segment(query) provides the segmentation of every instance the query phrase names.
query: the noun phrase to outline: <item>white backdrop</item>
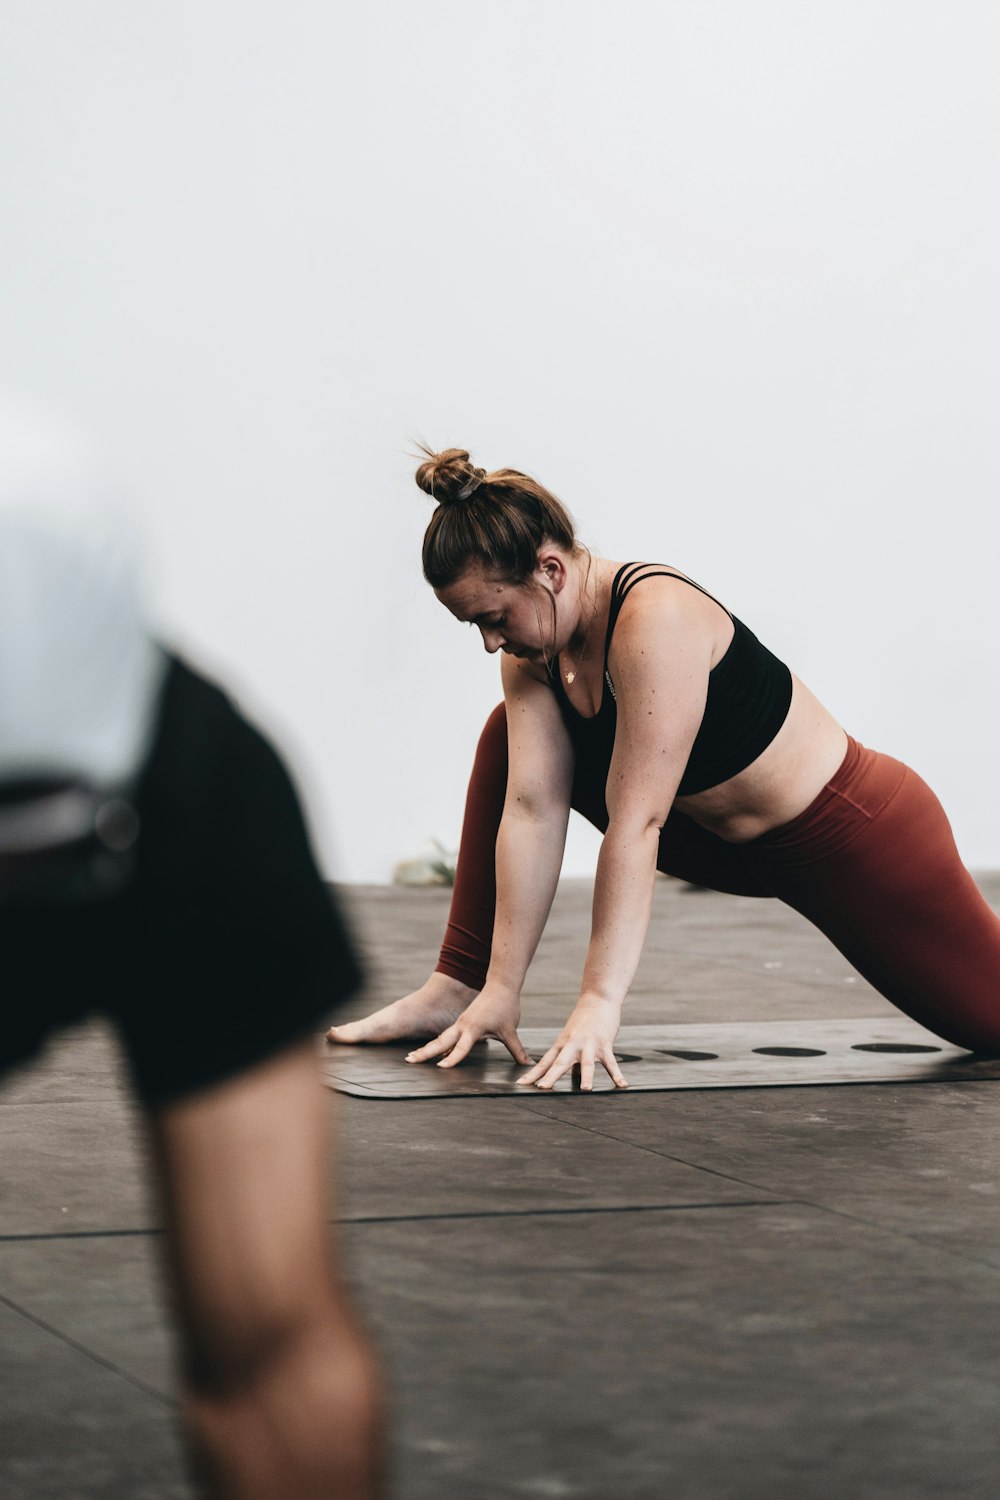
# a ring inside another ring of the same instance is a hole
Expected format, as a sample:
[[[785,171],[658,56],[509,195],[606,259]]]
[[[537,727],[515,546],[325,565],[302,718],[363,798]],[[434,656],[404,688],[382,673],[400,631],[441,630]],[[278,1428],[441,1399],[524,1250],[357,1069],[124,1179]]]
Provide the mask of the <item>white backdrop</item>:
[[[387,0],[368,6],[250,0],[0,0],[1,380],[53,399],[88,420],[110,448],[145,520],[159,621],[201,663],[224,674],[284,743],[306,788],[326,868],[342,880],[381,881],[429,835],[457,842],[467,770],[480,723],[499,696],[498,665],[439,607],[421,577],[418,550],[430,503],[412,485],[411,439],[471,448],[475,462],[529,469],[570,505],[586,542],[609,557],[668,560],[701,579],[801,674],[857,738],[909,760],[939,790],[972,866],[1000,866],[995,597],[1000,227],[1000,13],[990,0],[503,0]],[[581,826],[570,835],[566,873],[592,869],[597,838]]]

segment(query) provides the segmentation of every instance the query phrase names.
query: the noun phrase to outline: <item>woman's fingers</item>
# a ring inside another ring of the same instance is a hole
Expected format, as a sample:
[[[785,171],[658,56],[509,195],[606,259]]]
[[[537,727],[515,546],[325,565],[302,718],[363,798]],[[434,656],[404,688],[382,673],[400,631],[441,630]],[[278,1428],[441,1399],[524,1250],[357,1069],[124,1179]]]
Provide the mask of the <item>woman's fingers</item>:
[[[560,1048],[558,1043],[550,1048],[528,1073],[524,1075],[517,1081],[519,1085],[530,1085],[537,1082],[538,1078],[546,1071],[559,1052]]]
[[[482,1038],[477,1031],[470,1029],[459,1030],[458,1037],[447,1056],[442,1058],[436,1066],[443,1068],[451,1068],[464,1059],[475,1043]]]
[[[439,1067],[452,1067],[463,1060],[475,1045],[486,1034],[476,1025],[461,1025],[457,1021],[432,1041],[408,1054],[405,1060],[409,1063],[418,1063],[440,1058]],[[514,1030],[502,1032],[498,1030],[494,1035],[505,1045],[517,1063],[530,1066],[533,1060]]]
[[[627,1088],[628,1084],[610,1048],[599,1052],[593,1044],[569,1042],[561,1046],[557,1042],[531,1070],[518,1081],[522,1085],[533,1085],[549,1091],[569,1069],[578,1068],[580,1073],[580,1088],[584,1091],[592,1091],[596,1061],[600,1061],[617,1088]]]
[[[529,1066],[533,1064],[534,1060],[525,1048],[515,1030],[508,1033],[497,1032],[497,1037],[507,1048],[514,1060],[519,1064]]]
[[[407,1054],[405,1062],[421,1062],[430,1060],[450,1051],[455,1045],[460,1035],[457,1023],[446,1028],[438,1037],[421,1047]]]
[[[606,1055],[602,1055],[601,1060],[616,1087],[621,1088],[628,1088],[628,1083],[621,1071],[613,1052],[609,1050]]]
[[[551,1065],[537,1081],[537,1087],[548,1090],[552,1088],[559,1078],[579,1060],[579,1044],[568,1043],[557,1051],[557,1055]]]
[[[526,1086],[535,1085],[542,1088],[550,1088],[578,1058],[580,1046],[571,1042],[563,1044],[557,1042],[544,1055],[540,1060],[518,1083]]]
[[[627,1082],[610,1047],[600,1046],[592,1039],[555,1042],[538,1062],[533,1064],[516,1031],[498,1031],[492,1034],[505,1045],[517,1063],[529,1066],[529,1071],[518,1080],[518,1084],[549,1090],[571,1069],[579,1069],[579,1085],[582,1091],[592,1091],[596,1064],[600,1062],[617,1088],[628,1088]],[[407,1054],[406,1062],[417,1063],[439,1059],[438,1067],[451,1068],[463,1061],[483,1035],[477,1026],[463,1026],[455,1022],[432,1041]]]

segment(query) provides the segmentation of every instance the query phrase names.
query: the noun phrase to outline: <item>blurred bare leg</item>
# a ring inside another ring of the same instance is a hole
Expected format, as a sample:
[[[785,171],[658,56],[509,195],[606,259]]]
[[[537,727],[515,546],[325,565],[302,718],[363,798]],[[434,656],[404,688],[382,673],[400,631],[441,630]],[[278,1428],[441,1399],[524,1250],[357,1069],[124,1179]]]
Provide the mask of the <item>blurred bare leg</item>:
[[[320,1085],[311,1042],[306,1042],[232,1080],[152,1112],[150,1127],[168,1228],[167,1253],[182,1341],[182,1409],[195,1460],[209,1494],[228,1500],[376,1500],[382,1496],[382,1399],[373,1356],[344,1290],[332,1239],[328,1119],[330,1096]]]

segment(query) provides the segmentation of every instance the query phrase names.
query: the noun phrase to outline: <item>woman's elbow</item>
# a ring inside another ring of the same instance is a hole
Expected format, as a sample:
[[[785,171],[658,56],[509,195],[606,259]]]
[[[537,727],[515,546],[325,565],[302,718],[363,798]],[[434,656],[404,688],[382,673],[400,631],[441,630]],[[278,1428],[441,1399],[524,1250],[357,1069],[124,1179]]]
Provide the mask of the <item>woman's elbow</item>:
[[[668,813],[655,810],[611,813],[605,837],[620,838],[625,842],[646,841],[658,844]]]

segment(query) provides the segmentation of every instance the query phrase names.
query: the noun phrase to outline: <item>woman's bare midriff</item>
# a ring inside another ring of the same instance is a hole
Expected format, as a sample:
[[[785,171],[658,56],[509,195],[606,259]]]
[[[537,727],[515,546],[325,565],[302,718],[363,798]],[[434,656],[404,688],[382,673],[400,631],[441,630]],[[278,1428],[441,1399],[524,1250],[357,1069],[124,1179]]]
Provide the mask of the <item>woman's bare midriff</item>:
[[[788,715],[775,738],[752,764],[729,780],[698,794],[676,798],[672,806],[727,842],[744,844],[798,816],[807,808],[839,768],[847,751],[848,735],[800,679],[792,673],[793,692]],[[544,669],[528,668],[538,680],[549,682]]]
[[[695,795],[675,798],[674,807],[717,836],[731,843],[745,843],[795,818],[807,808],[840,767],[847,749],[847,734],[799,678],[792,674],[793,690],[789,714],[774,740],[750,766],[728,781]]]

